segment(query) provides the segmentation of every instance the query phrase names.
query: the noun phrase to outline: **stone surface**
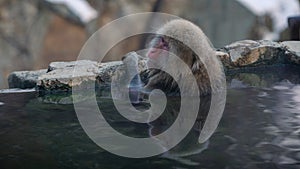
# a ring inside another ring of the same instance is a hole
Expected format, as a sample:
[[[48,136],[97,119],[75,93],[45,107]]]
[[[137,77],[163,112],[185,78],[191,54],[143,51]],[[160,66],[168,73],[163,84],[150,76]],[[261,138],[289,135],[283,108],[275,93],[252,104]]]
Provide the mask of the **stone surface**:
[[[293,52],[299,55],[300,55],[300,41],[285,41],[281,43],[284,47],[286,47],[288,51]]]
[[[78,60],[80,61],[64,62],[54,62],[50,63],[48,69],[46,69],[35,71],[20,71],[11,73],[8,79],[10,88],[19,88],[24,89],[29,88],[33,88],[37,86],[38,90],[53,91],[70,91],[73,86],[81,86],[81,84],[84,89],[84,83],[93,82],[97,82],[97,84],[108,84],[111,82],[113,75],[119,76],[123,76],[125,70],[122,61],[118,61],[102,63],[98,63],[94,61],[86,60]],[[145,60],[139,57],[138,68],[138,72],[145,70]],[[117,73],[116,70],[120,70]]]
[[[281,43],[286,49],[285,55],[286,53],[288,61],[289,62],[295,64],[300,65],[300,41],[286,41]]]
[[[270,41],[259,41],[246,40],[242,41],[239,41],[226,46],[223,48],[229,55],[229,61],[225,59],[226,63],[225,66],[228,68],[233,68],[246,67],[275,64],[284,62],[283,59],[284,51],[282,46],[278,43]]]
[[[49,68],[47,73],[42,75],[38,78],[37,86],[39,90],[46,90],[53,91],[51,90],[64,91],[69,91],[74,86],[78,86],[85,82],[96,81],[96,78],[99,71],[99,68],[97,62],[82,60],[78,61],[70,62],[57,62],[50,64]]]
[[[120,76],[124,76],[124,72],[125,70],[122,61],[118,61],[102,63],[98,63],[94,61],[84,60],[78,60],[80,61],[64,62],[54,62],[49,65],[48,72],[39,76],[37,83],[38,90],[43,91],[70,91],[74,87],[81,89],[88,89],[88,87],[95,87],[92,85],[86,85],[92,83],[96,83],[96,87],[102,85],[106,85],[111,83],[113,77]],[[145,69],[145,62],[140,58],[138,63],[140,68],[138,71],[140,72]],[[133,52],[129,54],[137,54]]]
[[[38,79],[38,77],[46,73],[48,71],[45,69],[41,69],[43,70],[31,71],[19,71],[11,73],[8,78],[9,88],[19,88],[23,89],[34,88]]]
[[[70,68],[74,68],[76,66],[80,66],[78,67],[85,66],[98,66],[98,63],[93,61],[87,60],[81,60],[77,61],[63,62],[51,62],[48,67],[48,72],[58,69]]]
[[[101,63],[99,66],[98,79],[101,81],[99,82],[107,83],[111,82],[111,79],[116,70],[122,66],[123,65],[122,61],[113,61],[115,62],[111,62]]]

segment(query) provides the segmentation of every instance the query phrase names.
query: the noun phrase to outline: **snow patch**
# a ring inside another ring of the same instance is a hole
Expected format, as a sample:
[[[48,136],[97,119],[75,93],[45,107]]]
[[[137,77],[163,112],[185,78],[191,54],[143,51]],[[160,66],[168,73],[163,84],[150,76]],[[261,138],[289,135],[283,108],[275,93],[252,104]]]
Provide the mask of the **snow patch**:
[[[89,4],[86,0],[45,0],[51,3],[59,4],[63,4],[71,10],[74,14],[78,16],[83,23],[87,23],[94,19],[98,16],[98,12],[92,7]]]

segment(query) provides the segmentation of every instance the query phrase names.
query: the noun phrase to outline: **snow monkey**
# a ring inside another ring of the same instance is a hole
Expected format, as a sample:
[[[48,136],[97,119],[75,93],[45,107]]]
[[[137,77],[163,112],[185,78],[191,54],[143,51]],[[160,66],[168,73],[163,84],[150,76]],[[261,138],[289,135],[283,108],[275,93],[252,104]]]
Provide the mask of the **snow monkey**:
[[[200,129],[207,124],[206,133],[212,133],[217,126],[221,116],[219,116],[219,111],[222,111],[222,105],[224,102],[223,96],[225,87],[223,83],[226,83],[222,66],[211,44],[206,36],[199,27],[188,21],[182,19],[178,19],[165,23],[162,27],[157,30],[153,39],[149,43],[146,54],[147,65],[149,69],[139,74],[144,85],[143,87],[145,91],[141,98],[147,98],[148,91],[155,89],[159,89],[166,93],[166,96],[180,93],[181,97],[187,93],[182,93],[177,82],[189,84],[189,81],[184,81],[188,70],[195,78],[197,85],[186,85],[191,86],[188,90],[184,90],[192,93],[199,90],[201,99],[197,121],[201,123],[195,123],[196,128]],[[166,108],[171,114],[175,114],[179,112],[181,104],[175,98],[175,102],[169,99]],[[212,106],[215,114],[206,123],[206,119],[211,107],[211,101],[213,101]],[[189,70],[186,69],[179,66],[177,57],[186,64]],[[131,59],[138,58],[134,54],[125,55],[125,59]],[[202,141],[210,137],[210,135],[201,136]],[[162,70],[167,70],[172,73],[169,74]],[[163,122],[166,120],[159,120],[157,122]],[[128,65],[128,60],[123,62]],[[152,133],[156,133],[154,129]],[[215,96],[221,96],[219,98]]]
[[[150,41],[148,50],[146,55],[147,57],[147,66],[155,65],[160,68],[168,66],[172,66],[172,71],[178,76],[172,77],[167,73],[158,69],[149,69],[147,79],[144,88],[149,90],[156,89],[160,89],[166,92],[179,92],[178,86],[175,80],[179,81],[183,77],[185,76],[185,72],[181,68],[176,66],[175,55],[178,57],[188,65],[196,80],[200,94],[203,96],[215,91],[221,86],[222,70],[221,64],[217,58],[215,51],[213,49],[211,44],[206,36],[198,26],[188,21],[181,19],[176,19],[167,23],[157,30],[154,38]],[[206,67],[210,67],[210,72],[208,77],[208,71],[203,64],[205,63]],[[195,52],[191,49],[197,50]]]
[[[198,83],[187,90],[192,93],[198,88],[201,96],[204,96],[216,91],[222,87],[223,73],[221,63],[218,59],[214,50],[213,49],[211,44],[208,39],[199,27],[188,21],[181,19],[176,19],[165,24],[157,30],[153,39],[149,42],[146,54],[147,64],[148,68],[154,66],[158,69],[150,69],[146,72],[146,78],[141,78],[145,85],[144,87],[145,91],[150,91],[153,89],[160,89],[167,93],[177,93],[181,92],[177,84],[180,80],[184,81],[187,74],[187,70],[178,65],[178,57],[186,64],[192,73]],[[123,62],[128,66],[129,66],[125,60],[131,60],[137,57],[131,52],[123,57]],[[163,68],[169,68],[174,76],[172,76],[164,71],[159,70]],[[142,77],[145,77],[143,74]]]

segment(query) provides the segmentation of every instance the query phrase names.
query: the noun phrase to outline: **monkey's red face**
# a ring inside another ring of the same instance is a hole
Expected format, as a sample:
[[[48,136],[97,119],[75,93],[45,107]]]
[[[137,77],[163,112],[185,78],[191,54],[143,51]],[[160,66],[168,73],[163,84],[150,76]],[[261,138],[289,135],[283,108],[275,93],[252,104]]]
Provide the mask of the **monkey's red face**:
[[[166,64],[168,57],[169,49],[169,45],[167,41],[166,41],[164,37],[157,37],[152,40],[149,51],[147,52],[147,56],[149,60],[148,61],[148,66],[152,66],[154,65],[159,66],[163,66]]]
[[[152,59],[158,59],[158,56],[159,58],[161,54],[164,50],[167,51],[169,50],[169,48],[168,44],[163,37],[158,37],[154,40],[155,44],[152,45],[155,45],[151,47],[148,53],[148,57]]]

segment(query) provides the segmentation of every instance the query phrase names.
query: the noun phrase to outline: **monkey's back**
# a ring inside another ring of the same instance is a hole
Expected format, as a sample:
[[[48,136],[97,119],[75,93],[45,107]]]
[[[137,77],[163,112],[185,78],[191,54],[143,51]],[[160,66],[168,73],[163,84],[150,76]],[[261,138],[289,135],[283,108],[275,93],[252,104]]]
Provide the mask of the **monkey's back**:
[[[193,73],[197,81],[198,87],[200,91],[201,95],[205,95],[215,91],[222,86],[222,69],[221,64],[216,55],[210,42],[206,36],[200,28],[194,24],[185,20],[179,19],[177,20],[173,20],[167,23],[160,28],[157,32],[157,34],[164,36],[168,38],[170,42],[170,52],[172,52],[185,62],[189,66]],[[185,72],[180,70],[180,67],[177,67],[175,62],[170,61],[169,63],[174,67],[174,74],[180,74],[176,77],[171,77],[164,72],[157,72],[152,73],[149,81],[152,85],[159,82],[160,88],[168,88],[168,90],[179,91],[175,88],[179,86],[177,86],[174,80],[170,83],[170,78],[175,78],[176,80],[180,80],[180,77],[184,76]],[[162,81],[166,83],[164,87],[162,84]]]

